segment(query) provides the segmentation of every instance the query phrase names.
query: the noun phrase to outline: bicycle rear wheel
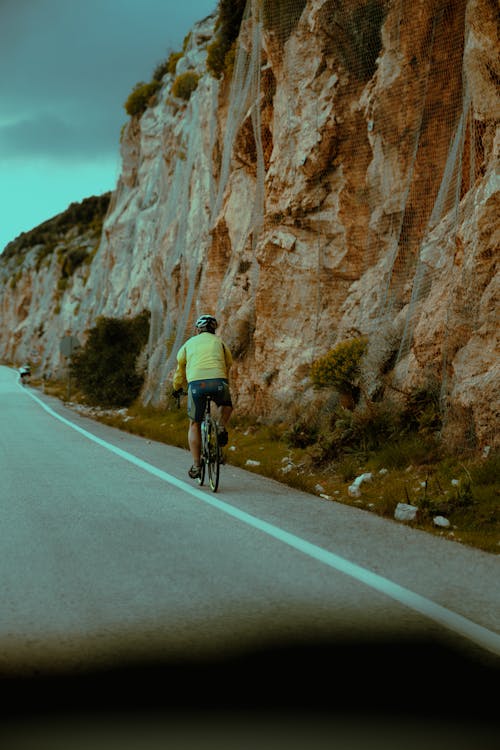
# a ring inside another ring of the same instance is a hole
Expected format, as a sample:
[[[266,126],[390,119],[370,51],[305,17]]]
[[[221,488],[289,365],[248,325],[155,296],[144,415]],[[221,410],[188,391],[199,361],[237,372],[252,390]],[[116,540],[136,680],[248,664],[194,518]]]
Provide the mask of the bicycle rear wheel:
[[[218,440],[218,435],[217,426],[214,420],[210,418],[207,431],[207,440],[208,456],[207,460],[208,466],[208,474],[209,484],[212,491],[216,492],[219,484],[220,466],[220,450]]]

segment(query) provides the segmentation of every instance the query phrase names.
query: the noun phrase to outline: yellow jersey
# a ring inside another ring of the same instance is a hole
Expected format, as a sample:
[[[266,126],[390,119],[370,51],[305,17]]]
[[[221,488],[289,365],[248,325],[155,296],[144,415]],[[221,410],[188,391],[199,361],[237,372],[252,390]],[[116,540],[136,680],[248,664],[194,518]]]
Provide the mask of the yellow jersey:
[[[220,337],[207,332],[203,332],[190,338],[182,345],[177,354],[177,366],[173,381],[173,389],[177,390],[193,381],[200,380],[218,378],[228,379],[230,368],[232,364],[232,356],[229,350]]]

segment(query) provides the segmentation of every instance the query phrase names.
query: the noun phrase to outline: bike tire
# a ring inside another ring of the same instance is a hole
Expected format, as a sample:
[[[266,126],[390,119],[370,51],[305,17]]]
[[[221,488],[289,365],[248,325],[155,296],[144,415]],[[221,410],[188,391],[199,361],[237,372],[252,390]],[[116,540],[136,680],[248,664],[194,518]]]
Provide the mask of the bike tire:
[[[220,468],[220,451],[218,439],[218,433],[217,426],[214,420],[210,419],[207,432],[208,462],[208,474],[209,484],[212,491],[216,492],[219,486]]]
[[[207,441],[206,437],[207,433],[207,428],[206,421],[203,421],[201,425],[201,441],[200,464],[200,474],[197,480],[198,484],[201,486],[203,485],[205,477],[206,466],[207,460]]]

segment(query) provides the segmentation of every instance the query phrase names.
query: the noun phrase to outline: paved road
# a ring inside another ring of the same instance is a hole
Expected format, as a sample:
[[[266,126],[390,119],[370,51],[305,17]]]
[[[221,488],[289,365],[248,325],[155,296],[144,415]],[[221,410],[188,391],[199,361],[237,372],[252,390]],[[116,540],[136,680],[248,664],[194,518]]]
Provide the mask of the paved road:
[[[397,681],[413,671],[427,675],[427,692],[449,690],[456,674],[474,678],[497,667],[500,650],[500,591],[499,558],[417,531],[357,509],[326,501],[227,465],[222,470],[220,491],[216,495],[188,480],[189,454],[185,451],[121,432],[90,420],[31,387],[20,387],[15,370],[0,366],[0,540],[1,550],[0,671],[20,676],[56,672],[72,675],[133,665],[183,664],[184,677],[191,668],[217,664],[218,669],[236,665],[239,678],[248,670],[267,676],[253,696],[274,694],[321,702],[339,691],[339,674],[347,691],[359,689],[349,700],[376,706],[384,673]],[[327,679],[325,688],[298,681],[298,669],[313,668]],[[414,700],[417,688],[404,696],[397,685],[389,701]],[[233,675],[224,688],[225,700],[235,697]]]

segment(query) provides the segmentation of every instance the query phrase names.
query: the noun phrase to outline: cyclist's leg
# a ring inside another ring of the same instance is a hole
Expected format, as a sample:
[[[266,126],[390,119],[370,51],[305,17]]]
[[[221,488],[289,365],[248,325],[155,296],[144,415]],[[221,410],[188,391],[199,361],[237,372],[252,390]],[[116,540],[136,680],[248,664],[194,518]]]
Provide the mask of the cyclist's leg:
[[[201,427],[200,423],[190,420],[189,428],[188,433],[188,441],[191,454],[193,459],[193,463],[198,466],[200,465],[201,436]]]
[[[188,400],[187,411],[189,419],[188,442],[193,462],[192,470],[200,466],[201,432],[201,424],[205,403],[204,395],[201,393],[197,383],[193,382],[188,385]]]
[[[227,426],[232,413],[233,409],[230,391],[227,381],[221,379],[217,395],[215,399],[219,409],[219,419],[220,423],[219,444],[224,447],[227,444],[228,440]]]

